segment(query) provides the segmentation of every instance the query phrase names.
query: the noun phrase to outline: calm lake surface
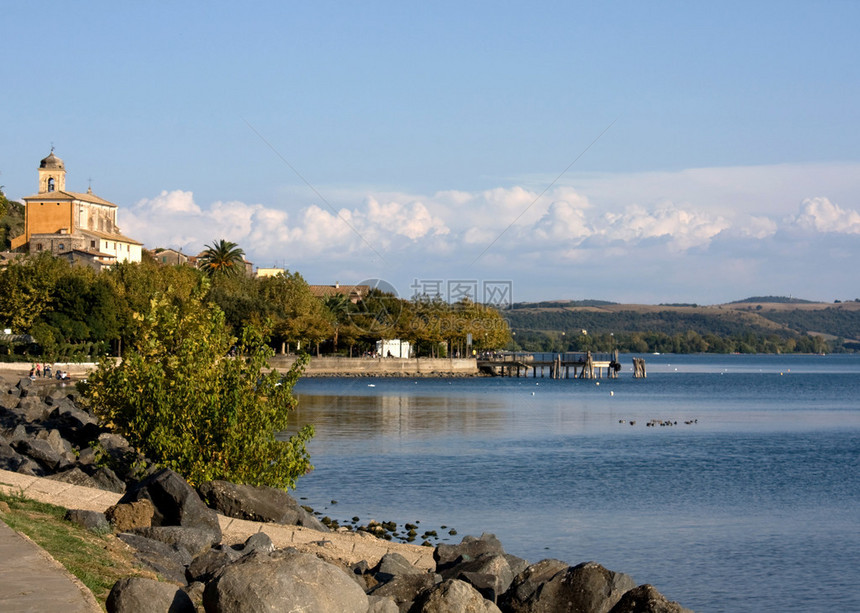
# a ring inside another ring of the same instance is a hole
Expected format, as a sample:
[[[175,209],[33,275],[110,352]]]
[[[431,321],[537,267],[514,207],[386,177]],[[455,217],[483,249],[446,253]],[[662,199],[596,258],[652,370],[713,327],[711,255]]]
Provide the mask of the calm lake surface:
[[[295,494],[319,511],[339,520],[419,522],[419,533],[433,529],[454,544],[467,534],[496,533],[507,551],[531,561],[555,557],[572,564],[590,560],[632,575],[637,584],[651,583],[666,596],[700,612],[860,611],[860,376],[860,356],[696,356],[646,355],[648,379],[633,380],[630,356],[623,356],[624,369],[619,380],[558,380],[523,378],[413,379],[379,378],[322,378],[301,380],[294,389],[300,399],[295,422],[315,424],[316,436],[310,445],[315,472],[301,479]],[[672,427],[646,427],[650,419],[678,421]]]

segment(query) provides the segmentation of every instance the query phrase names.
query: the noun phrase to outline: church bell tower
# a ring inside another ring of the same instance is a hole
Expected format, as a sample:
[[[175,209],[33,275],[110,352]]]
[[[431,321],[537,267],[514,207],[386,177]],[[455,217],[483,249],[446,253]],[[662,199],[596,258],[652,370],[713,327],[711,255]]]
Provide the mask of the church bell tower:
[[[47,157],[41,160],[39,170],[39,193],[45,193],[65,190],[65,177],[66,171],[62,160],[54,155],[52,146],[51,153]]]

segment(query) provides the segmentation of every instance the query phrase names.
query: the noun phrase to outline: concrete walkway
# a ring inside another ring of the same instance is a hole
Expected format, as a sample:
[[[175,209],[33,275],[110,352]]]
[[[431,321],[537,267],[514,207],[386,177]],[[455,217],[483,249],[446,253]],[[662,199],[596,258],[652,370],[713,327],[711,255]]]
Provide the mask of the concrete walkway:
[[[65,613],[101,613],[102,609],[91,592],[52,557],[28,538],[16,532],[0,520],[0,611],[7,613],[40,613],[50,611],[61,611]]]
[[[101,611],[92,594],[47,553],[29,540],[0,522],[0,612],[62,611],[66,613]],[[223,544],[243,543],[253,533],[266,532],[277,548],[294,547],[301,551],[315,554],[327,560],[349,564],[364,560],[373,566],[388,552],[400,553],[418,568],[434,570],[433,548],[386,541],[365,533],[337,532],[325,533],[301,527],[234,519],[219,515]],[[0,491],[6,494],[17,495],[67,508],[90,510],[102,512],[119,501],[121,494],[0,470]]]

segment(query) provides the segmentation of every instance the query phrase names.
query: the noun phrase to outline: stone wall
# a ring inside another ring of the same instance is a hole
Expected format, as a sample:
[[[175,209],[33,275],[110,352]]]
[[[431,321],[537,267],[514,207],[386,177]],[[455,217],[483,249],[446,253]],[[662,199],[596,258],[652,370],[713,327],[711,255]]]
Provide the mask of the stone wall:
[[[305,372],[306,375],[385,376],[447,375],[460,376],[478,375],[477,360],[466,358],[411,358],[407,359],[389,358],[313,357]],[[279,355],[270,360],[270,366],[279,370],[287,370],[295,360],[295,356]]]

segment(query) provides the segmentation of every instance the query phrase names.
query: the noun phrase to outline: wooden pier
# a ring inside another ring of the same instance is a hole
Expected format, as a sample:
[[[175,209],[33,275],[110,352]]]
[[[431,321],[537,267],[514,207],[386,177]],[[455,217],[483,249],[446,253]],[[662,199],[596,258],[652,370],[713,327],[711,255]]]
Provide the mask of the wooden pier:
[[[530,371],[533,378],[565,379],[570,378],[589,379],[604,378],[616,379],[621,368],[617,350],[611,353],[574,352],[554,353],[526,353],[522,352],[487,355],[478,358],[478,368],[483,372],[497,376],[528,377]],[[633,376],[637,378],[645,376],[644,359],[635,358],[633,363],[638,365]],[[641,367],[636,361],[641,360]]]

